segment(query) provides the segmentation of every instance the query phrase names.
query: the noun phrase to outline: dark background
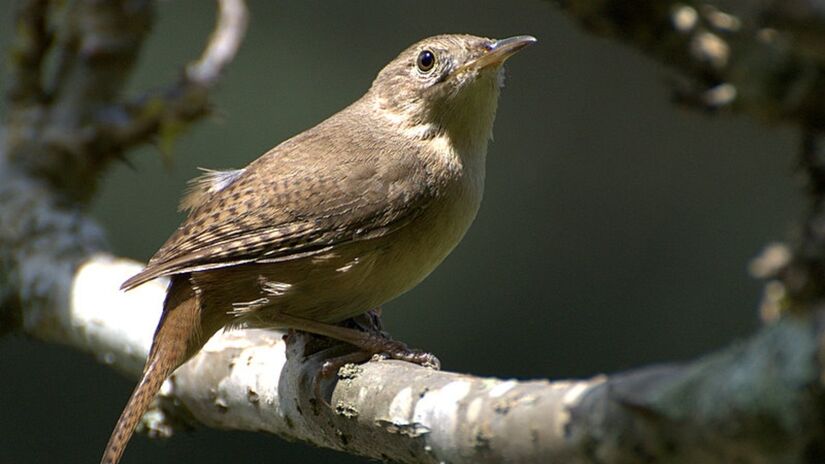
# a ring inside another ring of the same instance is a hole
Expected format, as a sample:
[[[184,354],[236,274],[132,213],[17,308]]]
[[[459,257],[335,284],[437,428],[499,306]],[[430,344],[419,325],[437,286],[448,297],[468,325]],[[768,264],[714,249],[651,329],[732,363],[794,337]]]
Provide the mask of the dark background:
[[[151,146],[129,154],[134,168],[120,164],[104,179],[93,212],[108,229],[114,253],[146,260],[181,221],[175,207],[186,180],[196,175],[196,166],[219,168],[241,167],[278,142],[309,127],[362,95],[379,69],[405,47],[423,37],[446,32],[464,32],[496,37],[533,33],[541,43],[510,60],[489,155],[486,197],[476,222],[460,246],[421,286],[385,306],[385,324],[396,337],[438,354],[447,370],[518,379],[590,376],[655,362],[687,360],[742,338],[756,329],[760,284],[747,275],[746,264],[767,242],[787,238],[803,204],[794,173],[795,133],[753,120],[686,112],[669,104],[668,70],[620,45],[587,36],[549,3],[536,0],[502,1],[292,1],[250,1],[251,20],[248,38],[215,95],[217,115],[198,124],[176,142],[171,165]],[[96,463],[113,425],[134,384],[86,355],[61,346],[48,345],[17,335],[0,340],[0,463]],[[358,459],[261,434],[199,430],[162,443],[136,437],[123,463],[365,462]],[[162,85],[179,75],[181,64],[199,54],[214,21],[214,3],[201,0],[160,1],[156,25],[132,84],[135,91]],[[11,5],[5,1],[0,9],[0,49],[6,52],[12,30]]]

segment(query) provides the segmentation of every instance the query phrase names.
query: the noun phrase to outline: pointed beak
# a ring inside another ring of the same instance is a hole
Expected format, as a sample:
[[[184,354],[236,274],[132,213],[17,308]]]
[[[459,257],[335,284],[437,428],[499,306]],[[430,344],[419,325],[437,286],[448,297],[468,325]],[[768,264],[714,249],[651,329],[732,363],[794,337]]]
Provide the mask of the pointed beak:
[[[522,35],[495,41],[488,45],[485,53],[470,63],[470,65],[479,69],[494,66],[499,66],[505,62],[508,58],[524,48],[537,42],[535,37],[528,35]]]

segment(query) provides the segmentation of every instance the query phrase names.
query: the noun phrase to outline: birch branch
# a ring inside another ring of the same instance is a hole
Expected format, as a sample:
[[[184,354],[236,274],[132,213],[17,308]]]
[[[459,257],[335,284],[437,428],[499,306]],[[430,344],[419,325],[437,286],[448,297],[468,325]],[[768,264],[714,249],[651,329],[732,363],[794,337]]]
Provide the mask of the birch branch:
[[[313,396],[312,380],[329,352],[306,352],[314,338],[294,332],[286,343],[281,331],[241,330],[220,333],[167,381],[156,405],[143,419],[143,426],[150,434],[167,436],[182,425],[194,422],[216,428],[264,432],[377,459],[414,463],[432,462],[471,463],[523,462],[612,463],[648,462],[757,463],[802,462],[825,445],[825,394],[820,380],[823,312],[813,317],[787,317],[763,330],[748,341],[690,363],[647,367],[609,376],[552,382],[504,380],[437,371],[402,362],[377,360],[361,365],[345,365],[331,389],[330,408]],[[141,267],[138,263],[98,254],[80,267],[73,282],[70,303],[48,319],[66,325],[56,332],[72,337],[62,341],[97,355],[103,362],[138,377],[162,304],[166,282],[152,282],[130,293],[118,291],[119,283]]]

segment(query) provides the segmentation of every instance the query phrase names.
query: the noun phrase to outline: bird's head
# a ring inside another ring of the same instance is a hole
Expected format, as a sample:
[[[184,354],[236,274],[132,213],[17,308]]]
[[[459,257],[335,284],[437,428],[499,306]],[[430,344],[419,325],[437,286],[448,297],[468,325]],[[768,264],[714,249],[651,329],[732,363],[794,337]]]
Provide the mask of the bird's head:
[[[519,36],[498,40],[466,35],[440,35],[425,39],[409,47],[380,71],[368,94],[381,113],[393,122],[398,123],[408,135],[425,138],[443,134],[450,136],[454,143],[486,143],[491,134],[500,89],[503,84],[503,63],[516,52],[536,41],[533,36]]]

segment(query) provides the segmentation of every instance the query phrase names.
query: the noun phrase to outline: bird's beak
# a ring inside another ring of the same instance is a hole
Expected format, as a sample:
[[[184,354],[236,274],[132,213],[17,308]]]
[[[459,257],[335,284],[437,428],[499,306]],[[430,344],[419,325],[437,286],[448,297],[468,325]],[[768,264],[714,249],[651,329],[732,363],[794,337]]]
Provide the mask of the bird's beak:
[[[487,46],[487,51],[482,55],[471,62],[467,64],[478,69],[486,68],[492,66],[499,66],[504,63],[507,59],[522,49],[537,42],[535,37],[528,35],[522,35],[495,41]]]

